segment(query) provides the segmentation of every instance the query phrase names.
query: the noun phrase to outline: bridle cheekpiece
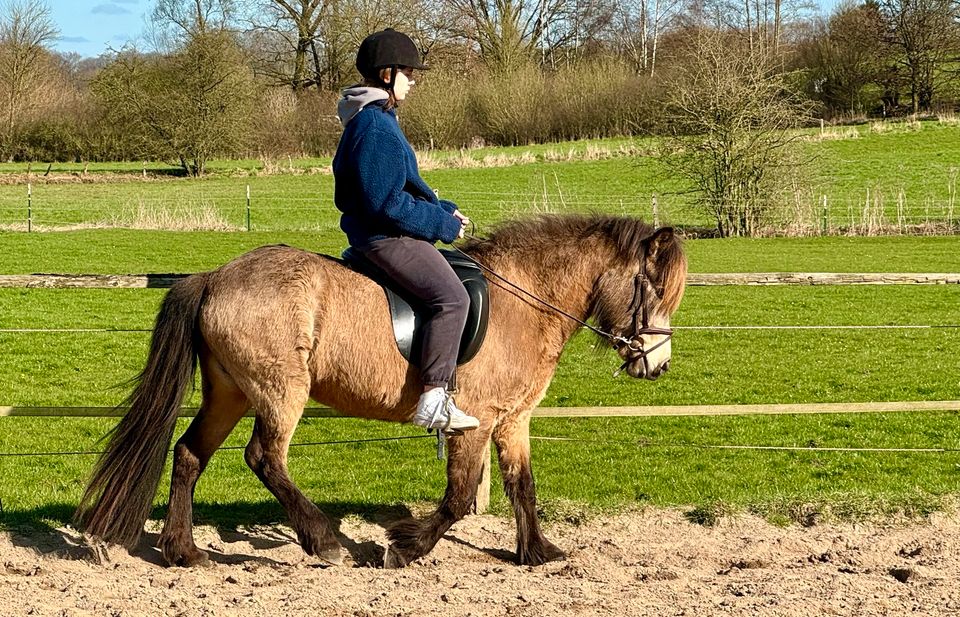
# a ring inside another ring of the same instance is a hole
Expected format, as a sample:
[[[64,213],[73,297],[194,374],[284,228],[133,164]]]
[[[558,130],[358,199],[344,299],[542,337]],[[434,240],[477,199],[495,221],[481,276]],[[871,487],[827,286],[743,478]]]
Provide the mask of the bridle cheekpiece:
[[[614,373],[615,377],[628,366],[638,360],[643,359],[645,374],[649,374],[650,370],[647,358],[651,353],[669,341],[673,333],[673,329],[650,326],[646,298],[647,281],[646,270],[647,248],[644,244],[644,252],[639,265],[639,270],[634,279],[634,293],[630,308],[632,315],[632,332],[628,335],[611,335],[612,347],[619,353],[622,349],[627,348],[624,364]],[[644,349],[642,335],[661,335],[666,337],[648,349]]]

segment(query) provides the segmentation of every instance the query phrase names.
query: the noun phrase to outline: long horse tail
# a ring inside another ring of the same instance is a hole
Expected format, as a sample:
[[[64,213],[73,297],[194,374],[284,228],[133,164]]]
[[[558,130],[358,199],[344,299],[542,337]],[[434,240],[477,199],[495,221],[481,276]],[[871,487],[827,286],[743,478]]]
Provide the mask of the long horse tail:
[[[206,291],[208,275],[204,273],[188,277],[174,284],[166,295],[156,319],[149,355],[144,369],[133,381],[135,387],[123,405],[129,410],[107,436],[109,440],[106,450],[99,459],[74,517],[79,528],[92,536],[130,548],[137,544],[150,512],[167,455],[181,404],[186,394],[193,386],[198,354],[197,322]]]

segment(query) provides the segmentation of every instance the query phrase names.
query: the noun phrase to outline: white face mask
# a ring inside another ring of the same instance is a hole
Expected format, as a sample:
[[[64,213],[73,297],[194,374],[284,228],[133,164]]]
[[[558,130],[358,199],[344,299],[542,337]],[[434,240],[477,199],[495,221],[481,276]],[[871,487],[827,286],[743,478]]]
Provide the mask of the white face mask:
[[[404,100],[409,92],[411,86],[415,84],[414,80],[410,79],[403,73],[398,70],[396,74],[395,81],[393,88],[393,92],[396,100],[400,101]]]

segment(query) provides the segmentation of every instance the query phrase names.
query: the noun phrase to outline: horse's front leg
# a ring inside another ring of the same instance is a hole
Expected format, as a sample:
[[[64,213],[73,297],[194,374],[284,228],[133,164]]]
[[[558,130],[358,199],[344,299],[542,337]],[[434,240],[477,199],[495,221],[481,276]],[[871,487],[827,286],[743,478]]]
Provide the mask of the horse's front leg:
[[[564,552],[544,537],[537,515],[535,488],[530,457],[529,434],[529,412],[518,417],[505,419],[498,425],[493,433],[493,438],[497,448],[500,468],[505,491],[513,506],[517,527],[517,559],[521,565],[539,565],[550,561],[561,560],[565,558]]]
[[[485,455],[492,428],[492,420],[482,418],[479,428],[448,438],[447,488],[444,497],[438,508],[425,520],[406,519],[395,524],[387,531],[391,543],[384,557],[384,568],[402,567],[430,552],[442,536],[454,523],[469,514],[475,501]]]

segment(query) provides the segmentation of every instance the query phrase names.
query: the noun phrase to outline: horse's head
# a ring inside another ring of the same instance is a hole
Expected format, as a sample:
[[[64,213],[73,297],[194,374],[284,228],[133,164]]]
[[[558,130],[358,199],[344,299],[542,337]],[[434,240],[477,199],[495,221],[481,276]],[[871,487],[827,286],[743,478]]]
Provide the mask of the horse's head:
[[[687,263],[680,242],[672,228],[664,227],[639,238],[634,233],[617,233],[619,253],[615,265],[602,275],[597,286],[593,312],[601,328],[615,335],[614,347],[624,361],[622,368],[632,377],[654,380],[669,369],[671,355],[671,338],[670,318],[679,305],[685,286]]]

